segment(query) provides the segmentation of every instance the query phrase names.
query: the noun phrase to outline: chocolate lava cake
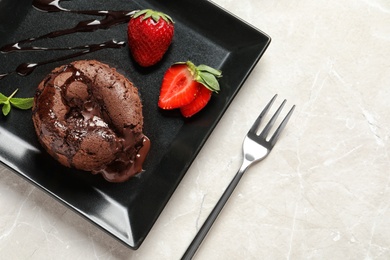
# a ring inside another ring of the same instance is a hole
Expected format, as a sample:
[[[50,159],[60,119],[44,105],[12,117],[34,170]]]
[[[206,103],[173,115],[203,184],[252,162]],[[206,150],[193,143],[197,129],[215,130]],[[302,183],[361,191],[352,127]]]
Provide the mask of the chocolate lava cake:
[[[142,165],[150,146],[150,142],[143,133],[143,125],[142,104],[136,87],[124,76],[109,66],[96,60],[80,60],[54,69],[50,74],[45,77],[38,87],[34,98],[33,113],[32,117],[36,132],[40,142],[47,152],[63,165],[94,173],[101,173],[106,180],[113,182],[121,182],[142,171]]]

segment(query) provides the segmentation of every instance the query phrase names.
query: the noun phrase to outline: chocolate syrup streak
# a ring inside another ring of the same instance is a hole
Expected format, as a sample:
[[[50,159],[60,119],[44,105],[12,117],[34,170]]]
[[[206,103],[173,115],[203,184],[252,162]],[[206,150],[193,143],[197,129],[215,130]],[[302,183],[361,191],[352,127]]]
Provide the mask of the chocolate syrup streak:
[[[15,72],[22,76],[30,75],[37,66],[68,59],[80,56],[92,52],[107,48],[119,48],[125,45],[124,42],[117,42],[113,40],[100,44],[94,44],[76,47],[66,47],[50,48],[31,46],[22,46],[36,41],[50,38],[54,38],[80,32],[92,32],[101,29],[107,29],[120,24],[128,22],[130,16],[134,14],[137,10],[129,11],[113,11],[91,10],[72,10],[61,7],[60,4],[61,0],[33,0],[32,4],[35,9],[44,12],[66,12],[87,15],[94,15],[104,17],[100,20],[87,20],[79,22],[77,25],[71,28],[55,31],[36,37],[32,37],[8,44],[0,48],[0,53],[5,53],[27,51],[46,51],[61,50],[86,49],[83,51],[38,63],[33,62],[20,64],[15,71],[6,73],[0,73],[0,80],[5,77]]]
[[[19,75],[22,76],[26,76],[30,74],[39,66],[55,62],[69,59],[77,57],[104,49],[109,48],[120,48],[124,46],[126,44],[122,41],[123,42],[117,42],[113,40],[111,40],[106,42],[98,44],[95,44],[80,46],[72,48],[70,49],[80,49],[85,48],[85,50],[56,58],[40,62],[34,63],[23,63],[18,66],[14,71],[8,73],[4,73],[0,74],[0,79],[1,79],[15,72]]]

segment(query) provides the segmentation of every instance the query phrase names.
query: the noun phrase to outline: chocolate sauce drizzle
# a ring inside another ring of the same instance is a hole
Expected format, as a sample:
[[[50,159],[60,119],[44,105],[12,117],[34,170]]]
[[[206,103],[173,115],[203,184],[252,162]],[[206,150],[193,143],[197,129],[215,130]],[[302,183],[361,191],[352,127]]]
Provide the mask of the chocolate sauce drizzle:
[[[103,43],[87,45],[70,48],[72,47],[67,48],[70,49],[85,49],[85,50],[67,55],[63,56],[57,58],[34,63],[23,63],[18,66],[14,71],[9,72],[0,74],[0,79],[1,79],[15,72],[22,76],[26,76],[30,74],[39,66],[55,62],[69,59],[84,55],[88,53],[96,52],[97,51],[108,48],[121,48],[126,44],[123,42],[118,42],[111,40]]]
[[[64,60],[80,56],[88,53],[93,52],[107,48],[119,48],[125,45],[124,41],[118,42],[113,40],[98,44],[94,44],[74,47],[63,47],[51,48],[32,46],[26,45],[36,41],[46,39],[59,37],[80,32],[92,32],[101,29],[107,29],[120,24],[128,22],[130,16],[136,12],[136,10],[130,11],[122,10],[118,11],[106,10],[72,10],[61,7],[60,4],[61,0],[33,0],[32,5],[36,10],[44,12],[65,12],[86,15],[91,15],[103,17],[100,21],[96,19],[81,21],[75,27],[55,31],[39,36],[25,39],[12,43],[0,47],[0,52],[5,54],[6,53],[26,51],[52,51],[65,50],[84,49],[83,51],[40,62],[33,62],[20,64],[14,71],[6,73],[0,73],[0,80],[5,77],[15,72],[21,76],[29,75],[38,66],[50,63]]]

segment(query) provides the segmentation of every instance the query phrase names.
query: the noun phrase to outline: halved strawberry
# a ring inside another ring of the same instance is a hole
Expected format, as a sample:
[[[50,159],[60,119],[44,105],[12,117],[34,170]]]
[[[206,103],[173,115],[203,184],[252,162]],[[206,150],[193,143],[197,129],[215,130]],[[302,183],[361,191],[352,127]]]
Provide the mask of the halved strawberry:
[[[166,72],[162,82],[158,104],[159,107],[163,109],[171,109],[180,108],[184,117],[190,117],[199,111],[207,104],[210,99],[212,92],[218,92],[220,88],[217,78],[222,77],[222,72],[203,64],[196,66],[188,60],[187,62],[181,62],[173,64]]]
[[[161,87],[159,100],[158,102],[158,106],[163,109],[174,109],[188,104],[193,101],[200,88],[199,83],[193,80],[193,76],[188,68],[186,64],[174,64],[167,70],[164,76]]]
[[[180,107],[180,111],[183,116],[186,117],[190,117],[197,113],[205,107],[208,103],[211,98],[212,93],[213,92],[205,87],[201,86],[201,87],[195,98],[192,102],[187,105]]]

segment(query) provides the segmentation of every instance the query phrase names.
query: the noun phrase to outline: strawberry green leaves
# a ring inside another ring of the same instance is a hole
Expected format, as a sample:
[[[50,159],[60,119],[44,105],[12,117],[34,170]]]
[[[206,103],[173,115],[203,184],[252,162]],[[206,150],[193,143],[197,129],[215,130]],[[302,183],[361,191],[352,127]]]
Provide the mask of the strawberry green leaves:
[[[168,23],[174,23],[172,18],[168,15],[164,13],[156,11],[149,9],[145,9],[137,12],[133,15],[133,18],[136,18],[142,15],[144,15],[142,19],[143,20],[148,19],[146,18],[151,18],[157,23],[159,20],[161,18],[167,22]]]
[[[18,90],[17,88],[13,93],[9,96],[8,97],[1,93],[0,94],[0,105],[2,105],[2,112],[4,116],[7,116],[11,110],[12,107],[15,107],[19,109],[26,110],[30,109],[32,107],[33,103],[33,98],[16,98],[14,97]]]
[[[190,61],[186,61],[188,62],[178,62],[178,64],[186,64],[189,68],[194,77],[195,81],[199,82],[200,83],[208,89],[214,92],[218,93],[220,90],[220,86],[218,80],[218,79],[222,77],[222,72],[207,65],[201,64],[197,66],[196,66]]]

